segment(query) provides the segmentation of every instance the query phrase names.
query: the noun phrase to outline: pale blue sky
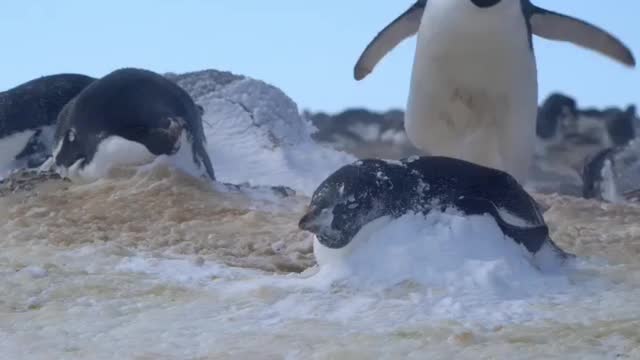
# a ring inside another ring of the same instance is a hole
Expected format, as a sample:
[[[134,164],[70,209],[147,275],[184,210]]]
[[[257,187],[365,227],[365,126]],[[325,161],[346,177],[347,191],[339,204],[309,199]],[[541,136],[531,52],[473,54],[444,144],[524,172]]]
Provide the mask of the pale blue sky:
[[[99,77],[117,68],[127,66],[143,67],[160,72],[170,71],[179,72],[211,68],[249,75],[280,87],[304,109],[338,111],[347,107],[364,106],[374,109],[404,108],[406,100],[415,43],[414,39],[405,42],[380,63],[373,74],[359,83],[352,79],[353,65],[364,47],[379,30],[408,7],[413,0],[242,0],[3,0],[0,9],[1,58],[0,90],[6,89],[38,76],[63,72],[77,72]],[[625,106],[631,103],[640,104],[640,69],[630,69],[601,56],[565,43],[555,43],[538,39],[535,43],[537,52],[541,99],[551,91],[560,90],[576,96],[581,106]],[[537,0],[536,5],[577,16],[603,27],[622,38],[640,60],[640,30],[636,27],[640,12],[640,0]]]

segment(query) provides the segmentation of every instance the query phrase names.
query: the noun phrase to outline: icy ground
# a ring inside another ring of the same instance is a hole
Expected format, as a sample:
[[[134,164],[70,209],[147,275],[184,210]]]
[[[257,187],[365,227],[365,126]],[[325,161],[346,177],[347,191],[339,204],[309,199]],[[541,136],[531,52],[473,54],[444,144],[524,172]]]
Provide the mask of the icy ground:
[[[226,182],[289,186],[301,192],[294,196],[280,196],[267,190],[211,186],[160,162],[138,169],[116,169],[94,183],[74,184],[52,179],[32,189],[0,197],[0,336],[0,358],[13,359],[329,359],[408,358],[423,359],[558,358],[567,359],[640,358],[640,225],[640,208],[632,205],[606,204],[560,196],[536,196],[549,210],[544,214],[558,245],[578,255],[578,260],[562,267],[537,270],[521,248],[502,235],[491,218],[484,216],[466,218],[454,213],[434,213],[427,217],[408,215],[392,221],[381,220],[359,234],[358,246],[339,253],[313,250],[313,238],[296,226],[315,186],[329,173],[353,158],[310,141],[308,124],[300,119],[295,104],[277,89],[258,81],[215,72],[182,75],[183,86],[202,92],[196,100],[205,107],[209,148],[217,175]],[[211,82],[218,75],[225,81]]]

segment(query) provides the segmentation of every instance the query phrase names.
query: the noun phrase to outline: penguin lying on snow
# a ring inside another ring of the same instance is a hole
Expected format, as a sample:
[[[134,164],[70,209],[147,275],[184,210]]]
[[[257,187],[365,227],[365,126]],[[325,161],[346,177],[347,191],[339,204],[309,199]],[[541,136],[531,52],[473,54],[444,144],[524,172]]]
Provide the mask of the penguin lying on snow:
[[[59,113],[66,104],[86,87],[96,79],[84,75],[76,74],[57,74],[43,77],[32,80],[0,93],[0,167],[9,166],[14,160],[24,162],[24,166],[34,168],[40,166],[51,154],[56,120]]]
[[[521,182],[526,180],[535,147],[535,139],[538,93],[537,72],[532,40],[532,34],[551,40],[567,41],[599,52],[627,65],[634,66],[636,61],[628,48],[605,31],[583,21],[537,7],[528,0],[418,0],[415,4],[380,32],[364,50],[354,69],[354,78],[360,80],[367,76],[384,56],[406,38],[418,33],[417,43],[405,120],[407,135],[414,145],[428,154],[455,157],[508,172]]]
[[[490,214],[504,234],[523,246],[532,254],[539,252],[545,245],[563,260],[569,256],[550,239],[548,229],[536,203],[514,178],[504,172],[480,166],[461,160],[443,157],[415,157],[396,162],[369,159],[359,161],[341,168],[328,177],[314,192],[308,212],[299,220],[299,228],[314,233],[321,245],[334,249],[346,247],[365,224],[384,216],[399,217],[409,212],[424,213],[454,207],[468,215]]]
[[[215,180],[214,170],[205,148],[206,139],[204,133],[201,115],[202,110],[182,88],[159,74],[145,70],[128,68],[115,71],[96,81],[65,106],[60,114],[55,134],[55,147],[52,160],[58,170],[67,175],[94,178],[103,175],[109,166],[120,164],[142,164],[150,162],[157,156],[184,154],[187,162],[192,162],[199,173],[211,180]]]

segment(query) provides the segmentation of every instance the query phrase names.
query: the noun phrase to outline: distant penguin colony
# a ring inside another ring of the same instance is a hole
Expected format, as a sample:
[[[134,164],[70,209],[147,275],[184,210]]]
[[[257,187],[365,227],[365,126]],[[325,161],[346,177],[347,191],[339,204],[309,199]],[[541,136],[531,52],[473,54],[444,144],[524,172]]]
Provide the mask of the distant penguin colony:
[[[575,119],[578,115],[577,105],[575,100],[565,95],[554,93],[549,96],[543,103],[540,108],[537,116],[536,135],[542,139],[549,140],[559,135],[566,119]]]
[[[196,105],[188,93],[173,82],[158,74],[145,70],[128,68],[115,71],[94,82],[64,107],[60,114],[55,134],[55,147],[52,160],[56,168],[67,176],[76,177],[85,177],[87,168],[111,165],[113,153],[126,151],[125,160],[133,164],[148,162],[160,155],[174,156],[181,150],[188,150],[190,159],[203,175],[211,180],[215,180],[214,170],[205,147],[206,140],[201,119],[202,109]],[[105,169],[98,169],[98,174]]]
[[[527,179],[535,144],[538,87],[536,62],[533,50],[532,34],[551,40],[567,41],[598,52],[629,66],[635,66],[635,60],[628,48],[613,36],[595,26],[580,20],[535,6],[527,0],[420,0],[378,34],[366,48],[355,66],[354,75],[357,80],[365,78],[385,55],[405,39],[418,33],[417,43],[405,120],[407,135],[414,145],[429,154],[453,157],[509,172],[521,182]]]
[[[636,137],[636,126],[638,119],[636,107],[632,104],[624,109],[613,107],[602,110],[591,108],[579,109],[575,100],[568,96],[558,93],[552,93],[541,105],[538,112],[536,131],[538,138],[547,144],[562,144],[566,146],[579,145],[598,145],[606,147],[615,146],[624,146]]]
[[[347,246],[364,225],[383,216],[396,218],[411,212],[426,214],[433,210],[443,210],[453,207],[468,215],[490,214],[504,234],[523,246],[532,254],[536,254],[544,247],[551,249],[561,260],[569,256],[550,239],[548,229],[536,203],[512,176],[504,172],[457,159],[442,157],[415,157],[396,162],[370,159],[358,161],[340,168],[328,177],[314,192],[308,211],[299,221],[299,228],[314,233],[320,244],[328,248],[337,249]]]
[[[0,167],[5,166],[15,161],[23,163],[22,166],[30,168],[38,167],[51,155],[54,131],[57,117],[62,108],[74,97],[96,79],[80,74],[56,74],[35,79],[0,93]]]

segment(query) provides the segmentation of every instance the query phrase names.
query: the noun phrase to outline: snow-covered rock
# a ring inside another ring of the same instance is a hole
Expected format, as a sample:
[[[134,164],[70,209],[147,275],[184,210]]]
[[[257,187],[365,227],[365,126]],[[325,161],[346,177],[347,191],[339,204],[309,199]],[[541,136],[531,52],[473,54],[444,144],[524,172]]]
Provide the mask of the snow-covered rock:
[[[355,160],[353,156],[315,142],[311,137],[315,129],[312,124],[300,115],[296,103],[276,87],[255,79],[213,70],[206,70],[179,75],[171,74],[166,75],[187,91],[204,110],[203,120],[210,156],[219,181],[234,183],[248,183],[252,185],[287,186],[310,195],[323,179],[340,166]]]

